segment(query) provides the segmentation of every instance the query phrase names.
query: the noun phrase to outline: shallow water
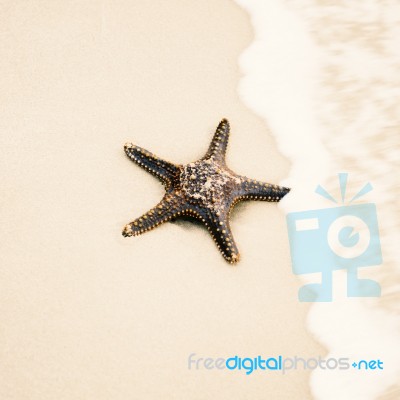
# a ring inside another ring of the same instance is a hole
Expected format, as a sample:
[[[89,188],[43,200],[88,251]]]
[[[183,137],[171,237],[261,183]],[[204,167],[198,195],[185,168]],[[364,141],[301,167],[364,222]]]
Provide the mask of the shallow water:
[[[239,62],[243,74],[238,90],[244,103],[265,120],[281,151],[292,163],[289,177],[281,183],[292,188],[292,192],[280,204],[285,213],[331,207],[332,203],[315,194],[314,189],[319,183],[335,197],[341,199],[337,176],[339,172],[349,172],[347,198],[351,198],[369,181],[375,190],[356,200],[355,204],[376,203],[383,259],[383,265],[362,269],[361,276],[378,281],[382,288],[382,296],[378,298],[348,298],[345,292],[346,278],[342,270],[333,273],[333,303],[316,303],[311,307],[307,322],[309,330],[328,351],[327,357],[378,358],[384,361],[384,370],[378,374],[364,373],[354,370],[325,372],[317,369],[312,373],[310,383],[314,399],[390,399],[399,397],[400,362],[399,271],[399,224],[398,187],[400,150],[398,131],[400,119],[400,79],[398,73],[400,62],[400,4],[392,1],[382,2],[355,2],[341,3],[307,0],[279,2],[266,2],[262,0],[235,0],[249,13],[254,31],[254,40],[241,56]],[[306,282],[318,282],[318,273],[301,277]]]

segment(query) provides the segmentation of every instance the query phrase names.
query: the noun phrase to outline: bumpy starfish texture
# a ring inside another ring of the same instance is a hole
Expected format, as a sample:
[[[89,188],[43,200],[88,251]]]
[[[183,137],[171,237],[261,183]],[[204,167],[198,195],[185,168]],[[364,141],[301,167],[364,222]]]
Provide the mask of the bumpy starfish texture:
[[[232,264],[238,261],[240,256],[230,228],[229,217],[231,210],[239,201],[250,200],[258,200],[276,202],[283,198],[291,189],[267,183],[258,181],[236,174],[226,166],[225,157],[230,131],[229,122],[224,118],[218,126],[208,150],[204,157],[195,162],[184,165],[176,165],[164,160],[149,152],[130,143],[125,144],[125,151],[128,157],[138,165],[157,177],[164,184],[166,193],[160,202],[148,212],[125,226],[122,235],[127,236],[137,236],[156,227],[161,224],[181,216],[189,216],[201,221],[208,229],[224,258]]]

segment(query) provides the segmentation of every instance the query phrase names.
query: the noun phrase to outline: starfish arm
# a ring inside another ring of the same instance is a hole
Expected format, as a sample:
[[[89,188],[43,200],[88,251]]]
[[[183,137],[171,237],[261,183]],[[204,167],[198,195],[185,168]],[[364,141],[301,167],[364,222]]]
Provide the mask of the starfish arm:
[[[184,199],[171,193],[167,193],[161,201],[153,208],[135,220],[126,225],[122,233],[123,236],[137,236],[155,228],[156,227],[181,215],[187,215],[187,210],[186,203]]]
[[[132,144],[127,142],[124,147],[125,152],[130,159],[137,164],[155,176],[168,187],[171,186],[175,178],[179,175],[180,171],[179,167],[171,163],[160,158],[148,151]]]
[[[210,145],[208,150],[206,154],[203,158],[204,159],[214,158],[220,161],[224,161],[228,143],[230,131],[230,126],[228,120],[222,119],[217,128]]]
[[[260,200],[273,202],[277,202],[281,200],[291,189],[284,187],[263,182],[249,179],[244,177],[245,178],[241,178],[241,183],[237,192],[237,199],[240,200]]]
[[[221,217],[214,215],[212,215],[206,218],[205,223],[218,248],[225,259],[232,264],[238,262],[240,258],[240,255],[233,236],[230,226],[229,221],[227,217]]]

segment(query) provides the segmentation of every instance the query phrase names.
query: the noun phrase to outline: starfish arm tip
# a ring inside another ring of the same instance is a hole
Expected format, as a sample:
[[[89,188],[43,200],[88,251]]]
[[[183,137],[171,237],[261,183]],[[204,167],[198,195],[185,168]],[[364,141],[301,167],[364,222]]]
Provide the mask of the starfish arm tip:
[[[230,126],[229,121],[224,117],[220,122],[214,134],[214,135],[204,159],[208,159],[212,157],[219,159],[224,160],[227,147],[229,139],[230,131]]]
[[[280,200],[288,194],[291,190],[290,188],[284,187],[280,187],[281,195],[281,196]]]
[[[233,253],[230,258],[229,262],[233,265],[239,262],[240,260],[240,253],[236,253],[238,254]]]
[[[123,228],[122,234],[124,237],[128,237],[133,236],[133,232],[131,224],[127,224],[126,226],[125,224],[124,230]]]
[[[167,194],[158,204],[140,217],[131,222],[124,227],[122,234],[124,237],[136,236],[140,235],[180,216],[186,215],[187,211],[184,201],[180,197],[169,194]]]
[[[160,158],[154,154],[142,148],[131,143],[126,143],[124,147],[125,152],[129,159],[141,167],[155,176],[169,187],[176,178],[179,173],[179,166],[176,165]]]
[[[237,263],[240,259],[240,254],[232,234],[232,232],[226,215],[224,216],[214,215],[212,214],[207,217],[206,221],[206,225],[210,233],[218,248],[225,260],[231,264]]]
[[[245,200],[257,200],[273,202],[277,202],[281,200],[291,189],[284,187],[250,179],[242,176],[242,181],[239,188],[238,193],[238,198]]]

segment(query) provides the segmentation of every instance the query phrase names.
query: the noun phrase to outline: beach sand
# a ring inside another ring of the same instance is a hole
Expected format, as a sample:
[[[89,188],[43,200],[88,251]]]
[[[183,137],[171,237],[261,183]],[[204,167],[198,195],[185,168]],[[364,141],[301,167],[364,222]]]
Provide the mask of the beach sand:
[[[230,0],[208,2],[171,0],[167,2],[97,1],[69,2],[56,0],[35,2],[3,1],[0,56],[1,105],[0,172],[2,185],[0,279],[1,334],[0,397],[9,400],[96,399],[309,399],[308,371],[259,372],[247,376],[244,371],[188,370],[188,355],[196,353],[195,358],[274,356],[317,357],[325,352],[304,328],[308,306],[297,301],[298,282],[291,269],[285,217],[275,203],[254,202],[238,206],[230,222],[243,259],[234,267],[225,262],[204,227],[184,222],[169,223],[138,238],[123,238],[122,227],[157,203],[165,191],[158,181],[128,160],[123,151],[123,143],[130,141],[178,164],[201,158],[221,117],[229,118],[232,130],[227,159],[233,171],[277,184],[288,175],[289,162],[280,155],[267,125],[241,103],[236,90],[241,75],[236,60],[254,38],[247,14]]]

